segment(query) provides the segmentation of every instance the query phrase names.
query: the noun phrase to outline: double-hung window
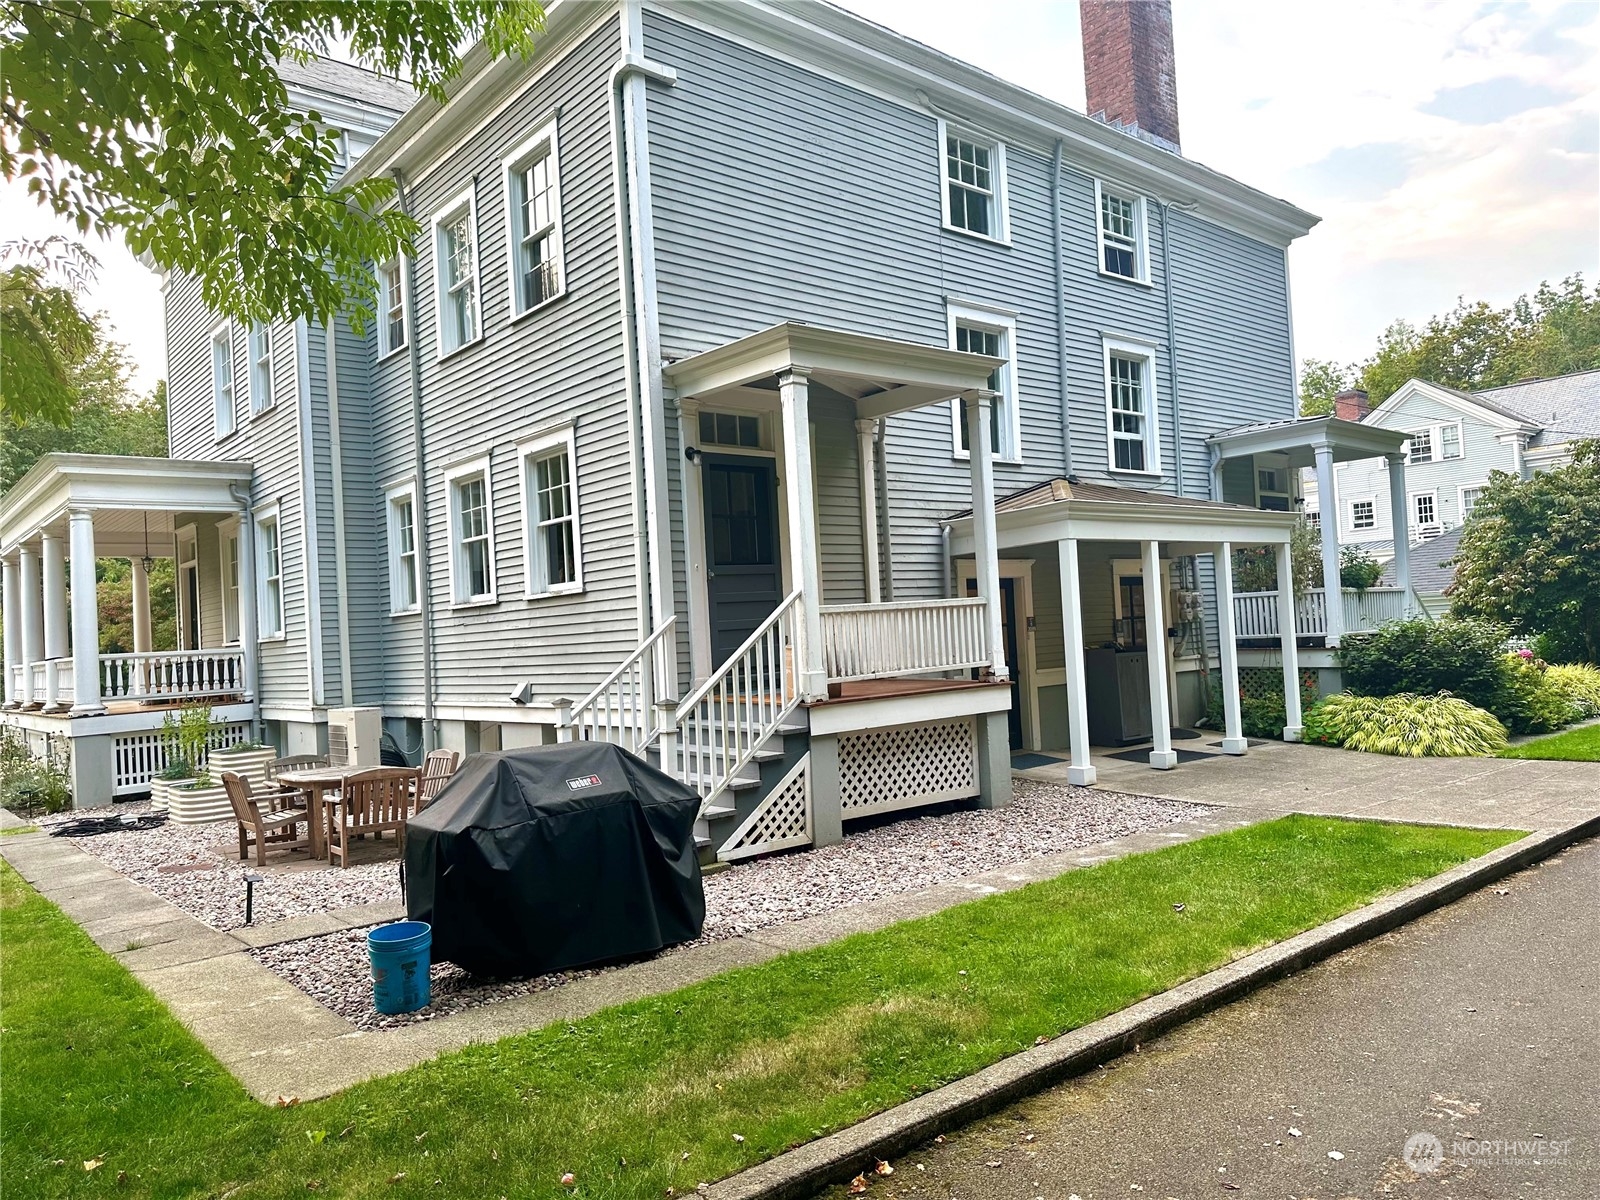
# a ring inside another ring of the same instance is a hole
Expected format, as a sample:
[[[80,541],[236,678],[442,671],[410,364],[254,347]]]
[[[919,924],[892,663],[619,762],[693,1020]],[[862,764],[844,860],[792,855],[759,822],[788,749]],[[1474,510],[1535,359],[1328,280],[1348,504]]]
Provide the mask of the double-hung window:
[[[252,414],[259,414],[272,406],[274,400],[272,378],[270,326],[263,322],[254,322],[250,327],[248,339],[249,373],[249,394]]]
[[[218,439],[228,436],[234,431],[235,421],[234,373],[232,353],[232,330],[229,324],[224,323],[213,332],[211,345],[214,423],[214,433]]]
[[[1161,473],[1153,349],[1143,344],[1103,339],[1110,468],[1114,471],[1153,474]]]
[[[1003,144],[950,129],[940,122],[939,131],[943,154],[943,188],[941,196],[944,226],[1003,243],[1008,238],[1005,175],[1005,150]]]
[[[1462,457],[1462,425],[1458,422],[1448,422],[1423,427],[1410,431],[1408,463],[1415,464],[1458,459]]]
[[[219,527],[221,574],[223,640],[225,644],[236,645],[241,641],[240,617],[240,526],[238,520],[234,520]]]
[[[504,161],[508,206],[509,251],[512,317],[526,313],[559,296],[564,288],[562,252],[559,168],[556,125],[552,122]]]
[[[1016,319],[1010,313],[951,302],[947,308],[950,344],[953,349],[1006,360],[989,374],[987,388],[995,394],[990,409],[989,432],[991,454],[997,459],[1015,462],[1021,459],[1016,365]],[[953,444],[955,457],[970,457],[970,442],[964,403],[957,399],[952,402]]]
[[[470,188],[434,218],[435,264],[435,282],[440,358],[477,340],[480,335],[481,315],[480,309],[475,202]]]
[[[1433,443],[1432,428],[1428,427],[1412,432],[1409,444],[1409,463],[1413,465],[1433,461]]]
[[[257,516],[256,523],[256,537],[258,572],[258,631],[261,638],[279,637],[284,633],[283,584],[282,572],[280,520],[277,509]]]
[[[405,347],[407,343],[407,329],[405,305],[403,261],[397,258],[381,266],[378,270],[380,316],[379,337],[379,357],[383,358]]]
[[[419,611],[420,599],[415,509],[415,487],[408,483],[386,490],[391,615]]]
[[[1459,423],[1451,423],[1439,426],[1439,434],[1440,456],[1441,460],[1452,460],[1462,457],[1462,430]]]
[[[1376,525],[1375,502],[1372,498],[1352,499],[1349,504],[1350,518],[1350,528],[1356,531],[1373,530]]]
[[[1145,200],[1141,197],[1117,192],[1097,182],[1095,186],[1100,260],[1100,271],[1104,274],[1143,283],[1149,282]]]
[[[1485,490],[1485,485],[1463,486],[1459,488],[1459,498],[1460,518],[1464,522],[1469,518]]]
[[[526,593],[529,598],[582,591],[582,552],[576,481],[574,429],[569,425],[526,441],[519,446],[522,473],[524,540],[526,548]]]
[[[495,601],[492,497],[488,459],[484,458],[457,468],[448,475],[452,545],[451,561],[453,598],[457,605],[488,603]]]

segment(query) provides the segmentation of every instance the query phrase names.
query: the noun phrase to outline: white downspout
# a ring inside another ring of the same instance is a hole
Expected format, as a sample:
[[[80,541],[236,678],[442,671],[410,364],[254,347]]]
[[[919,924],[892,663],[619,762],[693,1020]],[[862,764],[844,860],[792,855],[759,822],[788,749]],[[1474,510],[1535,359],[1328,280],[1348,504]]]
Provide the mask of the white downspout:
[[[330,441],[336,582],[337,594],[338,650],[341,679],[340,693],[342,706],[348,707],[353,704],[353,685],[351,677],[350,629],[342,457],[341,423],[337,374],[337,316],[324,326],[326,382],[329,408]]]

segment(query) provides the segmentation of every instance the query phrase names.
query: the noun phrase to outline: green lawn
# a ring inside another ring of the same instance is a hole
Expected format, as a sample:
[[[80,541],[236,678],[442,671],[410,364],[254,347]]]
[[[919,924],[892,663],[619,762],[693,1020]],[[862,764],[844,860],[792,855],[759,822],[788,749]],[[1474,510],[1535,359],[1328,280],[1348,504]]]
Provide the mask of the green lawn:
[[[836,1129],[1194,976],[1510,841],[1517,833],[1292,817],[1103,865],[712,979],[684,990],[455,1054],[321,1101],[284,1109],[259,1106],[129,974],[6,867],[0,874],[0,1091],[5,1099],[0,1141],[8,1195],[289,1196],[560,1197],[562,1172],[576,1173],[575,1195],[660,1200]]]
[[[1522,743],[1502,751],[1500,756],[1507,758],[1600,762],[1600,724],[1591,724],[1579,728]]]

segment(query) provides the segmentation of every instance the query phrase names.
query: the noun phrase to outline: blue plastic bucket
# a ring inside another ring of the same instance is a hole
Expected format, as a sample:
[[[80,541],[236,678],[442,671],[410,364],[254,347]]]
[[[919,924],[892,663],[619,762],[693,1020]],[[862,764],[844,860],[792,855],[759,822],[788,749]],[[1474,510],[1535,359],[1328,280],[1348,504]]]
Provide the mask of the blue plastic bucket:
[[[376,1010],[385,1014],[397,1014],[417,1011],[430,1003],[430,964],[431,926],[425,922],[404,921],[373,928],[367,936]]]

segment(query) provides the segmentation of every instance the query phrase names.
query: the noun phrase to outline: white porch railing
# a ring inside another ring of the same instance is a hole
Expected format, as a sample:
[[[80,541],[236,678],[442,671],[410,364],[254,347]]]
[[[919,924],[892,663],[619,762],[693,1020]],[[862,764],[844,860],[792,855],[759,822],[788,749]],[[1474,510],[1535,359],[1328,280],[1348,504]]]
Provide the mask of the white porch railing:
[[[634,753],[641,753],[656,735],[656,704],[670,697],[664,686],[672,677],[670,657],[676,654],[676,644],[671,635],[677,619],[672,617],[634,650],[626,660],[558,722],[557,733],[559,741],[611,741]]]
[[[167,700],[199,699],[244,692],[244,653],[240,650],[215,649],[104,655],[100,657],[102,699],[145,698]]]
[[[820,609],[825,672],[830,682],[883,678],[906,674],[978,668],[989,664],[985,619],[986,607],[983,598],[960,598],[890,603],[826,606]]]
[[[1405,591],[1398,588],[1370,588],[1363,591],[1348,588],[1340,590],[1345,632],[1371,632],[1386,622],[1403,618],[1406,612]],[[1279,637],[1277,591],[1236,593],[1234,599],[1237,639],[1275,639]],[[1327,607],[1324,589],[1310,589],[1296,597],[1296,637],[1326,636],[1327,631]]]
[[[791,593],[714,674],[692,692],[676,709],[672,728],[663,728],[660,737],[662,767],[702,795],[701,815],[799,703],[799,691],[794,654],[801,613],[801,592]]]

